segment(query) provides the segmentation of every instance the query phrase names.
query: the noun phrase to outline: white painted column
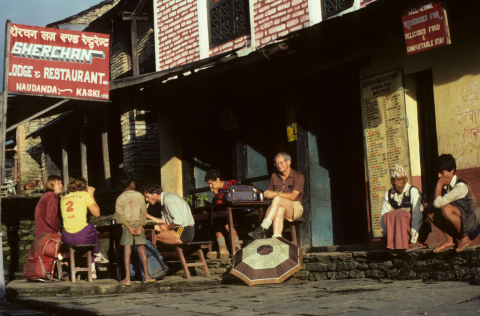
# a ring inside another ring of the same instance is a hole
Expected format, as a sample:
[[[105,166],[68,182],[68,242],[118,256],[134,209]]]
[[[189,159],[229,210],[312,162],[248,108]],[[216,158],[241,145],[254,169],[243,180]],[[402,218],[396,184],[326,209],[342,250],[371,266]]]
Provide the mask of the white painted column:
[[[308,0],[309,20],[310,26],[312,26],[321,22],[322,20],[321,0]]]
[[[209,57],[209,43],[208,20],[208,9],[207,0],[197,0],[197,15],[198,19],[199,39],[199,51],[200,59],[204,59]]]

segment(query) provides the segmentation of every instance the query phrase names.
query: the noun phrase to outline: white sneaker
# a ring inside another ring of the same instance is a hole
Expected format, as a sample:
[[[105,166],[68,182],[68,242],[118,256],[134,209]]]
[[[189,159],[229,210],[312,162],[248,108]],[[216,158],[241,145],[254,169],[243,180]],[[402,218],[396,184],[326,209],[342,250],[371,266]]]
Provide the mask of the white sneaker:
[[[101,253],[97,253],[99,254],[94,254],[94,262],[96,263],[105,264],[109,263],[109,260],[104,257]]]

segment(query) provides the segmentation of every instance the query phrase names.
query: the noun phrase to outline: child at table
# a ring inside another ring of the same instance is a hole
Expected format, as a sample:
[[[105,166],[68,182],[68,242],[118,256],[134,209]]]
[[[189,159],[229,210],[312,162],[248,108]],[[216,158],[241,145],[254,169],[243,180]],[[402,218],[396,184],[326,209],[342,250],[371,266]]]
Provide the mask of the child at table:
[[[125,191],[116,199],[116,211],[114,215],[115,222],[122,224],[122,235],[120,243],[124,248],[125,275],[125,279],[119,282],[122,285],[131,285],[130,276],[130,268],[131,246],[134,245],[138,246],[138,251],[141,257],[145,278],[145,283],[154,283],[156,280],[150,277],[148,271],[148,264],[145,247],[147,243],[143,226],[145,225],[147,211],[143,195],[135,190],[135,182],[131,173],[127,172],[123,172],[120,177],[120,184]]]

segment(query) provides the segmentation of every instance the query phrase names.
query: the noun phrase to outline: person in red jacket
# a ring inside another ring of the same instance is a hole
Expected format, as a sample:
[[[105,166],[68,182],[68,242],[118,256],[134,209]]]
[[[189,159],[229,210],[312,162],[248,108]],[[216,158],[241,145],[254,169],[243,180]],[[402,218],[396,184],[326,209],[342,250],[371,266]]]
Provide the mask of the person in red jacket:
[[[35,211],[35,217],[36,237],[43,233],[57,233],[61,231],[58,215],[58,194],[62,193],[63,185],[60,177],[56,175],[52,175],[47,178],[45,186],[46,192],[40,199],[36,206]]]
[[[219,204],[223,203],[223,199],[226,189],[233,184],[237,184],[237,181],[233,179],[227,181],[221,180],[221,175],[219,171],[215,169],[210,169],[205,176],[205,180],[209,185],[210,189],[213,193],[212,204]],[[216,252],[208,253],[207,257],[211,259],[218,258],[228,258],[230,254],[226,245],[226,241],[222,231],[224,228],[228,233],[229,229],[228,224],[217,219],[214,224],[216,237],[219,247],[219,257]],[[235,242],[236,251],[240,250],[241,248],[240,242],[235,228],[234,227],[232,232]]]

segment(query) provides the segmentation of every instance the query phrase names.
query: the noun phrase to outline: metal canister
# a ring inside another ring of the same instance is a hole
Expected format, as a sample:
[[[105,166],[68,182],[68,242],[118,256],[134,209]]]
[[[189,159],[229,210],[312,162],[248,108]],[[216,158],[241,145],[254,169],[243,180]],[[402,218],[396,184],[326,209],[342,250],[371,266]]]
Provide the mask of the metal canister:
[[[259,196],[259,201],[263,201],[263,194],[261,191],[258,196]]]

